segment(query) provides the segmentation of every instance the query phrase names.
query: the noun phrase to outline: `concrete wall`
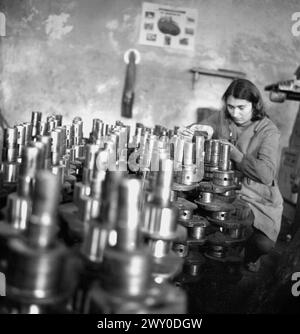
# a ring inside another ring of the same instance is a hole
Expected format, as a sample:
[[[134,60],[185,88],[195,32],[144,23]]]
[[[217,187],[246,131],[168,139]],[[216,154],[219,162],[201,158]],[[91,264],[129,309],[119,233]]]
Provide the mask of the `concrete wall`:
[[[7,37],[0,38],[1,56],[1,73],[0,106],[6,118],[12,123],[29,120],[31,110],[39,110],[47,114],[54,112],[65,115],[65,123],[70,122],[75,115],[82,115],[86,124],[86,131],[90,128],[92,118],[99,117],[108,122],[120,119],[120,106],[125,70],[123,55],[128,48],[137,48],[141,53],[142,59],[138,69],[133,121],[123,120],[127,125],[139,121],[147,125],[161,124],[169,127],[188,124],[196,120],[196,107],[219,107],[220,97],[230,82],[226,79],[202,76],[192,91],[190,68],[196,66],[214,69],[221,68],[244,71],[262,90],[264,86],[282,79],[290,79],[299,63],[300,37],[293,37],[291,15],[300,10],[299,0],[197,0],[161,0],[156,3],[198,8],[199,15],[195,53],[138,45],[142,1],[138,0],[1,0],[0,9],[7,15]],[[296,102],[270,103],[267,92],[263,92],[269,113],[282,132],[282,146],[287,146],[298,106]]]

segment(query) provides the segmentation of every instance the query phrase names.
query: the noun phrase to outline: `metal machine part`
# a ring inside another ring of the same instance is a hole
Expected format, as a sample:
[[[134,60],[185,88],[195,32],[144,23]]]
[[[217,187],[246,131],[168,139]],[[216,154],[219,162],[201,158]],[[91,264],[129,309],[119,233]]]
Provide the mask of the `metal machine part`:
[[[39,163],[40,165],[42,161],[40,155],[40,151],[38,147],[32,146],[28,146],[23,150],[22,157],[22,162],[20,167],[20,171],[17,188],[17,192],[9,194],[7,201],[6,214],[6,222],[13,226],[16,229],[25,230],[27,226],[28,220],[30,216],[31,210],[31,203],[34,187],[34,182],[36,173],[40,168]]]
[[[38,128],[39,124],[41,121],[42,117],[42,113],[37,111],[33,111],[32,113],[31,120],[32,127],[31,136],[33,141],[37,136],[38,134]]]
[[[24,123],[23,124],[23,125],[25,129],[25,141],[24,145],[26,145],[31,141],[32,137],[32,124],[30,122],[26,122]]]
[[[103,260],[105,250],[108,245],[109,237],[111,231],[109,223],[106,219],[106,208],[101,205],[101,211],[96,212],[84,223],[83,230],[83,240],[79,250],[82,258],[83,264],[80,276],[80,281],[73,298],[73,311],[80,313],[84,313],[86,308],[87,298],[88,291],[95,280],[99,280],[101,273],[101,264]],[[101,182],[98,185],[101,190],[99,190],[97,196],[101,197],[100,202],[103,202],[108,195],[108,193],[102,191],[104,180],[99,178]],[[105,172],[101,172],[105,175]]]
[[[106,306],[111,309],[110,313],[118,313],[117,309],[121,307],[126,300],[144,299],[151,283],[151,275],[152,263],[150,254],[145,248],[141,247],[141,237],[139,229],[139,222],[140,218],[139,209],[139,203],[141,191],[141,182],[135,179],[123,179],[120,183],[118,189],[117,211],[116,222],[117,241],[115,247],[108,247],[105,252],[102,265],[103,275],[101,279],[102,293],[109,296],[110,301],[106,301],[112,303],[115,299],[119,299],[118,305],[112,305]],[[94,300],[94,294],[89,297]]]
[[[107,248],[104,254],[104,260],[102,266],[103,276],[99,285],[96,281],[89,293],[89,301],[87,311],[90,313],[121,314],[184,313],[186,310],[186,298],[183,291],[174,287],[167,283],[161,284],[157,284],[152,281],[151,276],[153,265],[152,258],[148,250],[142,246],[139,231],[139,205],[141,185],[139,181],[134,179],[123,179],[119,185],[118,206],[118,211],[116,224],[117,238],[116,246]]]
[[[17,132],[17,155],[18,159],[21,159],[22,153],[23,150],[25,146],[26,132],[26,128],[22,125],[18,125],[16,126]],[[20,162],[21,162],[21,160],[17,161]]]
[[[143,216],[141,228],[144,237],[150,248],[155,264],[153,275],[158,281],[163,281],[172,277],[181,269],[182,263],[181,259],[172,251],[172,243],[177,237],[177,220],[178,212],[176,207],[170,204],[170,194],[172,185],[173,173],[173,162],[168,159],[164,160],[160,160],[160,170],[154,179],[154,184],[153,191],[149,194],[148,199],[143,208]]]
[[[234,180],[235,176],[234,171],[223,171],[215,170],[217,171],[213,171],[213,183],[217,185],[224,186],[230,186],[234,184]]]
[[[81,199],[91,194],[91,184],[93,176],[94,171],[96,167],[97,156],[100,149],[98,145],[90,144],[91,145],[87,145],[86,149],[84,167],[83,166],[82,182],[79,182],[75,183],[73,200],[76,205],[79,206],[80,204]]]
[[[181,197],[178,197],[174,204],[178,209],[179,210],[178,217],[179,220],[188,220],[192,218],[194,212],[197,208],[197,205]]]
[[[204,179],[207,180],[212,180],[213,178],[213,172],[218,170],[218,167],[217,166],[213,166],[206,164],[205,163],[204,170]]]
[[[74,118],[72,125],[63,126],[60,118],[52,115],[44,122],[39,121],[37,134],[33,135],[34,143],[30,145],[32,125],[22,125],[26,133],[24,146],[23,139],[17,140],[17,146],[11,145],[9,155],[14,156],[12,148],[17,152],[32,152],[28,159],[23,158],[19,179],[19,191],[29,202],[35,187],[35,175],[39,169],[48,169],[60,176],[60,183],[70,191],[70,200],[60,205],[61,223],[61,235],[68,245],[77,249],[83,264],[81,282],[78,286],[72,307],[75,312],[128,313],[156,313],[183,310],[185,306],[184,295],[166,282],[180,272],[184,261],[186,273],[195,280],[200,271],[201,252],[207,249],[210,257],[225,260],[227,249],[241,241],[244,229],[236,225],[232,213],[234,209],[231,202],[235,199],[235,191],[242,182],[231,169],[229,158],[229,146],[215,140],[205,141],[200,132],[188,138],[160,126],[150,129],[138,123],[132,142],[129,129],[120,121],[111,126],[98,119],[93,119],[93,126],[89,138],[83,137],[83,123],[81,118]],[[38,306],[56,304],[58,291],[53,288],[55,284],[59,285],[57,268],[62,265],[59,255],[47,255],[57,244],[54,230],[46,224],[49,209],[45,208],[38,214],[32,213],[18,197],[12,194],[9,212],[22,213],[22,221],[15,225],[25,229],[23,239],[8,243],[20,267],[21,260],[29,268],[24,271],[26,277],[40,275],[47,283],[26,283],[13,283],[20,279],[10,278],[14,301],[17,294],[15,287],[23,289],[22,302],[23,310],[30,307],[28,295]],[[221,243],[209,241],[210,232],[217,229],[226,239],[221,250],[217,247]],[[22,259],[17,250],[21,241],[27,245],[22,248],[34,249],[37,257],[32,264],[26,249]],[[128,168],[127,161],[130,148],[135,154],[137,169]],[[134,184],[137,180],[131,178],[135,174],[142,179],[143,194],[137,195],[138,191]],[[31,291],[36,287],[45,297],[36,297]],[[32,204],[34,213],[38,197],[43,196],[35,194]],[[44,276],[35,266],[42,266],[49,274]],[[34,218],[43,216],[42,211],[47,215],[41,219],[42,228]],[[201,192],[197,205],[192,202]],[[23,220],[26,209],[30,218]],[[71,203],[72,191],[76,204]],[[36,163],[34,152],[40,157]],[[52,188],[48,187],[47,192],[53,193]],[[173,182],[174,170],[177,183]],[[202,176],[209,181],[203,183]],[[174,166],[170,159],[174,157]],[[20,125],[19,134],[23,131]],[[208,230],[208,220],[211,226]]]
[[[199,246],[204,244],[206,240],[206,229],[209,224],[207,220],[203,217],[194,214],[194,210],[197,208],[191,206],[186,199],[184,205],[182,202],[179,218],[178,220],[179,224],[186,228],[186,236],[180,236],[177,242],[181,243],[184,242],[188,248],[194,246]],[[190,251],[188,249],[187,253]],[[195,204],[192,205],[196,206]]]
[[[236,191],[234,190],[229,190],[221,194],[215,194],[215,198],[216,198],[223,201],[230,203],[232,203],[236,198]]]
[[[207,253],[205,254],[213,258],[219,258],[217,259],[225,258],[227,249],[224,245],[211,244],[208,249]]]
[[[229,144],[221,143],[220,154],[218,166],[219,170],[224,171],[228,171],[230,168],[230,148],[231,148]]]
[[[48,307],[59,305],[66,301],[73,289],[74,275],[74,271],[70,265],[70,259],[68,250],[56,238],[57,229],[56,217],[59,189],[57,178],[48,171],[37,172],[32,213],[29,222],[28,228],[23,238],[12,238],[8,243],[7,268],[5,273],[7,278],[7,297],[9,301],[19,313],[27,306],[36,305],[41,309]]]
[[[176,242],[173,244],[173,248],[174,252],[176,252],[178,256],[184,258],[188,256],[189,252],[189,247],[187,243],[183,242]]]
[[[219,140],[212,139],[210,140],[206,140],[205,143],[205,156],[204,158],[205,164],[216,167],[218,167],[220,152],[221,144]]]
[[[199,195],[199,201],[205,203],[210,203],[212,202],[214,198],[214,194],[211,192],[201,192]]]
[[[185,223],[181,223],[186,226],[188,231],[188,238],[193,241],[203,241],[206,235],[206,229],[209,224],[209,222],[204,218],[200,216],[194,215],[192,219],[189,222]]]
[[[195,142],[188,142],[178,138],[175,142],[175,148],[174,157],[175,163],[174,167],[176,178],[176,182],[180,184],[190,186],[199,183],[202,179],[204,175],[203,148],[204,149],[203,141],[203,137],[199,136],[195,137]]]
[[[17,141],[17,128],[6,128],[4,131],[4,138],[2,152],[2,159],[1,170],[3,174],[3,182],[10,184],[14,183],[17,181],[19,165],[17,161],[18,152]]]
[[[231,219],[230,218],[230,211],[211,211],[210,216],[211,218],[215,220],[219,220],[223,221]]]

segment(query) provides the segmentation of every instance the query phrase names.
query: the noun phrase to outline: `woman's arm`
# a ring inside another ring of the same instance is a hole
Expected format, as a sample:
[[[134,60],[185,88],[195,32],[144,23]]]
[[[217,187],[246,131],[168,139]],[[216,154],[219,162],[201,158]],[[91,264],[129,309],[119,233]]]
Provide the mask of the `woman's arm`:
[[[242,171],[243,174],[253,180],[267,185],[271,185],[276,177],[277,170],[277,166],[279,151],[279,147],[280,133],[273,129],[265,133],[260,147],[255,155],[253,154],[244,155],[240,162],[237,163],[237,168]]]

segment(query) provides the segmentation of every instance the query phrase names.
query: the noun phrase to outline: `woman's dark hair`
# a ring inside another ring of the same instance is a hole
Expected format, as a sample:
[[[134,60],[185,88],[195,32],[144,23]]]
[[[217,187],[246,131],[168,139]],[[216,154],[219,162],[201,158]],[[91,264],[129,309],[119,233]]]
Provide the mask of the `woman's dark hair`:
[[[222,98],[225,107],[224,111],[227,118],[231,118],[226,106],[226,102],[229,96],[240,99],[244,99],[252,103],[253,111],[251,120],[253,121],[260,120],[267,116],[264,107],[262,98],[260,93],[257,87],[253,83],[248,80],[244,79],[235,79],[229,86],[225,92]]]

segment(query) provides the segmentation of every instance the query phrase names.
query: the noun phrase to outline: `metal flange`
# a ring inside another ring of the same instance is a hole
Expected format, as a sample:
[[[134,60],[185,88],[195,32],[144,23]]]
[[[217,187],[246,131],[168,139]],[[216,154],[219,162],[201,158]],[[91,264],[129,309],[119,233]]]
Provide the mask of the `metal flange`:
[[[191,219],[193,215],[193,212],[197,209],[197,205],[194,203],[187,200],[183,198],[179,197],[174,203],[174,206],[177,207],[177,208],[179,212],[179,221],[183,221]]]
[[[172,190],[177,191],[187,192],[195,189],[199,186],[199,183],[194,184],[190,185],[185,185],[174,182],[172,188]]]
[[[217,185],[211,182],[205,181],[200,183],[198,187],[201,192],[212,192],[218,194],[222,194],[227,192],[231,190],[235,190],[238,189],[237,185],[233,184],[234,185],[227,186]]]
[[[200,208],[205,210],[207,211],[220,212],[218,211],[227,212],[235,210],[235,207],[230,203],[225,202],[217,199],[215,199],[210,203],[204,203],[200,201],[196,200],[195,201],[195,202]]]

